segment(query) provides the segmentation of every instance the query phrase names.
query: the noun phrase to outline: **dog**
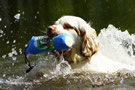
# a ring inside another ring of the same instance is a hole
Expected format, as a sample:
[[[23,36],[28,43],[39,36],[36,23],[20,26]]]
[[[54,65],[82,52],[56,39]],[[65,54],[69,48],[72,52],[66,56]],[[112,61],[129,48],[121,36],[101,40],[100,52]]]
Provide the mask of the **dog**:
[[[97,35],[95,29],[92,28],[91,25],[81,18],[80,17],[72,16],[64,16],[60,18],[54,23],[56,24],[49,26],[48,25],[47,34],[48,36],[52,38],[57,35],[64,33],[69,34],[73,37],[74,43],[74,45],[69,49],[64,51],[63,50],[63,55],[65,60],[69,62],[68,63],[73,67],[71,68],[77,67],[75,66],[81,63],[85,63],[84,64],[89,61],[90,61],[91,57],[97,53],[98,51],[98,46]],[[53,52],[53,54],[59,58],[59,55],[57,53]],[[62,51],[57,51],[60,53],[62,52]]]

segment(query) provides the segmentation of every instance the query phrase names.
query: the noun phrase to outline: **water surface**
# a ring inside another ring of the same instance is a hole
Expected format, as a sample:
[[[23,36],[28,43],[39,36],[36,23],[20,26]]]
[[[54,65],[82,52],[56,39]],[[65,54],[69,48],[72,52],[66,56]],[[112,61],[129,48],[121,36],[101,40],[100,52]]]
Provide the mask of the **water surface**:
[[[36,89],[34,90],[41,89],[76,89],[74,90],[83,89],[98,90],[102,89],[111,90],[115,89],[119,90],[128,89],[135,89],[135,76],[134,72],[128,71],[128,70],[115,72],[113,75],[101,73],[87,72],[76,72],[72,71],[70,65],[62,59],[60,62],[57,62],[54,57],[47,53],[43,54],[44,55],[32,56],[30,59],[31,64],[36,66],[30,73],[26,74],[25,71],[28,67],[25,65],[23,51],[24,53],[24,47],[27,43],[30,38],[35,35],[46,35],[46,27],[53,24],[57,19],[64,15],[73,15],[78,16],[82,18],[88,22],[91,22],[92,27],[95,28],[98,34],[100,44],[102,53],[107,57],[114,59],[114,55],[118,57],[118,61],[130,64],[135,63],[135,35],[134,37],[135,29],[135,9],[134,11],[135,5],[135,0],[100,0],[102,1],[96,0],[56,0],[42,0],[38,1],[34,0],[26,0],[28,1],[20,0],[0,0],[0,60],[0,89]],[[39,71],[44,72],[43,76],[41,79],[42,74],[35,74]],[[107,28],[110,23],[112,27]],[[106,52],[110,50],[111,54]],[[109,40],[113,40],[111,44]],[[126,30],[126,32],[121,32]],[[102,29],[106,28],[108,29]],[[109,36],[112,35],[112,37]]]

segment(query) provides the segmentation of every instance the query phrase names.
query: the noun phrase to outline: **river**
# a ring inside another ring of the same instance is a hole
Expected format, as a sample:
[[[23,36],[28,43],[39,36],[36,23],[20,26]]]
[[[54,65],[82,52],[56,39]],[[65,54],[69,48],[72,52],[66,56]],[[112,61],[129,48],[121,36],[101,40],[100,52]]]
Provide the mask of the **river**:
[[[28,42],[31,37],[35,35],[39,36],[46,35],[46,27],[53,24],[56,20],[62,16],[67,15],[71,15],[78,16],[82,18],[88,22],[90,22],[92,27],[95,28],[98,34],[98,39],[100,46],[99,51],[106,57],[110,58],[110,59],[119,61],[119,62],[134,66],[135,64],[135,24],[134,26],[135,20],[135,0],[39,0],[13,0],[15,1],[9,0],[0,0],[0,61],[0,89],[18,90],[22,89],[43,90],[41,89],[50,90],[110,90],[131,90],[135,89],[135,70],[133,67],[133,71],[123,69],[113,73],[114,74],[104,73],[99,73],[87,71],[82,71],[76,72],[71,69],[70,65],[66,62],[62,56],[59,62],[55,60],[56,58],[49,53],[45,53],[38,55],[34,56],[30,56],[30,62],[34,66],[33,70],[29,73],[24,72],[28,68],[24,61],[24,54],[23,54],[25,46]],[[44,72],[42,74],[37,72]]]

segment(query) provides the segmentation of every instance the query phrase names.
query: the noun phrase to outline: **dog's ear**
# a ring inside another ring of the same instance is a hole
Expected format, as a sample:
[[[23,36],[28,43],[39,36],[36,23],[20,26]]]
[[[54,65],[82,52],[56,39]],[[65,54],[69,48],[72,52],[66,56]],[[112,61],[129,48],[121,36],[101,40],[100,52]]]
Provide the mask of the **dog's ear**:
[[[98,50],[98,46],[97,37],[95,30],[89,26],[88,26],[86,27],[81,28],[80,32],[81,30],[82,43],[81,48],[81,52],[84,57],[86,57],[86,59],[92,58],[90,57],[95,54]]]

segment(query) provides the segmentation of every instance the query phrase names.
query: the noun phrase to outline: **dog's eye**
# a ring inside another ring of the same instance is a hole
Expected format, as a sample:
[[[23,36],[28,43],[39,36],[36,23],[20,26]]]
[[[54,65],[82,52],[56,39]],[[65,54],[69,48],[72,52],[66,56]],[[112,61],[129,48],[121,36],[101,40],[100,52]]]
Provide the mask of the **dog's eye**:
[[[66,29],[73,29],[73,26],[69,25],[71,24],[65,23],[64,22],[63,28]]]

